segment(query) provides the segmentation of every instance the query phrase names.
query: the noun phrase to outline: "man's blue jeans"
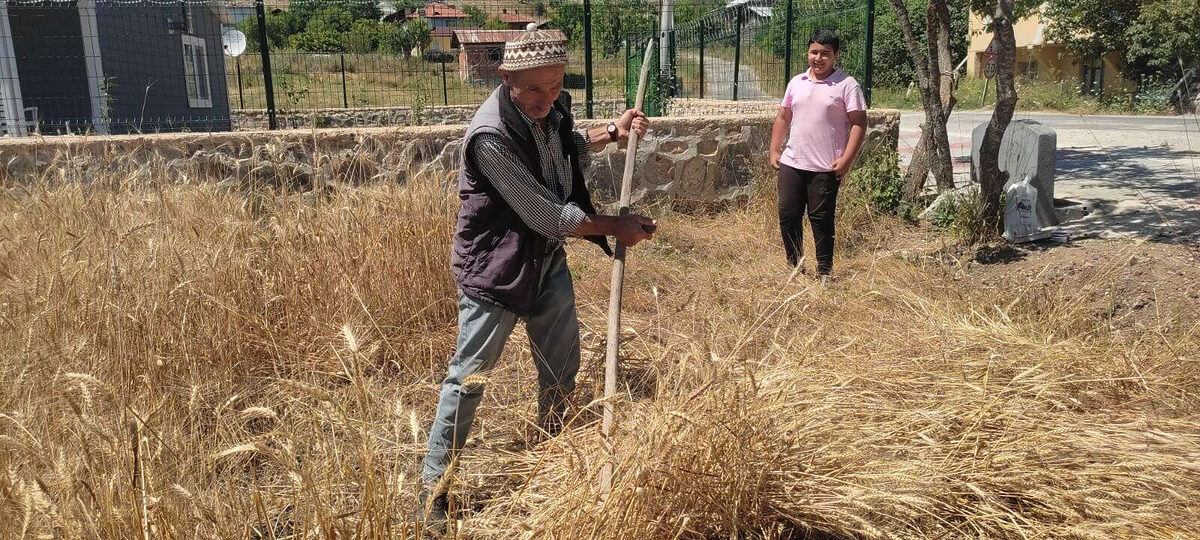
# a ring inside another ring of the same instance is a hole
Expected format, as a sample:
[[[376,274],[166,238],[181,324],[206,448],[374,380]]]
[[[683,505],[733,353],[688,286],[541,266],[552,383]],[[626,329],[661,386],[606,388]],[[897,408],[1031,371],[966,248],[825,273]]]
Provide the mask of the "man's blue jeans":
[[[422,475],[425,485],[431,487],[441,479],[455,455],[464,446],[485,386],[482,376],[472,379],[473,375],[486,376],[495,365],[518,319],[517,315],[494,305],[472,299],[459,290],[459,329],[456,354],[451,358],[430,433]],[[538,375],[539,391],[539,424],[552,433],[561,428],[567,400],[574,388],[580,360],[579,330],[572,281],[566,264],[565,253],[561,248],[550,255],[544,268],[539,295],[533,313],[525,322]]]

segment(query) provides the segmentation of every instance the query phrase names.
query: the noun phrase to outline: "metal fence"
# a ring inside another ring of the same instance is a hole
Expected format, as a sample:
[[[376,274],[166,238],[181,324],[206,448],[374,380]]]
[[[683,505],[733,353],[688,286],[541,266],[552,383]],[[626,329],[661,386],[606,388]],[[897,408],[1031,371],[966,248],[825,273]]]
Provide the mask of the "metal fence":
[[[647,106],[657,114],[671,98],[748,99],[780,96],[788,78],[801,64],[808,31],[817,26],[836,28],[843,38],[842,64],[869,87],[870,0],[667,0],[666,5],[638,0],[493,0],[432,3],[415,0],[0,0],[0,131],[10,135],[32,134],[161,132],[454,123],[463,122],[497,85],[504,42],[517,36],[531,22],[562,33],[569,45],[570,62],[564,82],[580,117],[608,117],[631,104],[642,52],[648,39],[662,40]]]
[[[859,80],[869,102],[872,84],[871,49],[875,8],[873,0],[733,0],[716,9],[690,14],[685,10],[677,10],[671,20],[665,17],[656,34],[661,50],[652,60],[660,78],[650,85],[646,108],[652,114],[664,111],[666,102],[674,98],[743,101],[779,100],[792,77],[806,68],[805,55],[809,38],[816,29],[834,29],[841,41],[839,67]],[[649,35],[629,39],[635,46],[627,52],[627,96],[632,96],[642,50]]]

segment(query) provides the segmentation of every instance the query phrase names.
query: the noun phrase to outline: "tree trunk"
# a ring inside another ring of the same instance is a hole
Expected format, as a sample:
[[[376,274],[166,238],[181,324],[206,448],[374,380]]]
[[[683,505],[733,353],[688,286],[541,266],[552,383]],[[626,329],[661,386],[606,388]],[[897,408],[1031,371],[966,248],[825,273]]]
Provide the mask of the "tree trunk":
[[[930,0],[927,9],[927,40],[924,50],[915,36],[907,8],[903,0],[890,0],[905,39],[906,44],[913,61],[925,116],[921,142],[915,151],[905,178],[905,198],[911,202],[923,190],[929,170],[933,171],[939,191],[953,188],[953,171],[946,127],[946,120],[953,105],[953,79],[948,84],[946,77],[950,69],[949,34],[949,12],[944,0]]]
[[[1013,0],[997,0],[997,6],[993,21],[993,30],[995,46],[997,102],[983,139],[980,151],[980,179],[982,219],[985,233],[998,233],[1002,225],[1000,202],[1000,195],[1008,176],[999,170],[998,156],[1002,138],[1013,116],[1017,100],[1014,76],[1015,50],[1015,38],[1013,28]]]

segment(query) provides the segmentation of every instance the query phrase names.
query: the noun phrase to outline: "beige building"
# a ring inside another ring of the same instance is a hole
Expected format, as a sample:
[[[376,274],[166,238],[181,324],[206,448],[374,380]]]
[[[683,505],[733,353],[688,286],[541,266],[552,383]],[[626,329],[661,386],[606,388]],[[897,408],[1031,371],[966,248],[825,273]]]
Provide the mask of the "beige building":
[[[1083,60],[1077,58],[1063,46],[1047,40],[1045,24],[1037,11],[1018,22],[1014,27],[1016,46],[1016,61],[1015,70],[1018,78],[1060,81],[1068,81],[1077,84],[1083,92],[1120,93],[1136,89],[1135,83],[1124,78],[1118,68],[1120,59],[1114,52],[1103,57]],[[985,21],[971,13],[969,25],[970,31],[967,64],[967,73],[972,76],[983,77],[988,56],[986,50],[993,37],[985,28]]]

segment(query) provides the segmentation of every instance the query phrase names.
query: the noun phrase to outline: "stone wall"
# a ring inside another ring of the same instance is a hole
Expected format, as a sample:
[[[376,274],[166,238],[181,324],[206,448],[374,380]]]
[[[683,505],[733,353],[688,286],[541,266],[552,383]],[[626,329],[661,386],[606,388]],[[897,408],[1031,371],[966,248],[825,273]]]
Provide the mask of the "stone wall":
[[[375,182],[402,183],[418,175],[442,176],[449,182],[458,165],[463,125],[418,127],[264,131],[202,134],[193,133],[89,137],[67,136],[0,140],[0,182],[8,185],[42,180],[119,183],[132,181],[217,182],[233,185],[256,183],[307,188],[319,183],[342,182],[356,185]],[[653,119],[652,132],[639,148],[634,184],[634,201],[664,197],[709,202],[741,197],[766,171],[766,153],[774,114]],[[624,166],[625,151],[613,145],[593,155],[589,180],[601,201],[615,200]],[[872,111],[870,139],[895,148],[899,117],[895,111]],[[601,121],[580,121],[582,127],[599,126]]]
[[[367,107],[312,109],[297,111],[281,111],[277,113],[277,123],[281,129],[377,127],[466,124],[479,107],[474,105],[411,107]],[[243,109],[231,111],[233,130],[238,131],[266,130],[268,126],[268,116],[266,109]],[[610,101],[594,101],[593,110],[599,116],[607,116],[625,108],[624,101]],[[583,118],[585,113],[584,103],[574,103],[573,111],[577,118]]]
[[[739,101],[704,99],[674,99],[668,102],[665,115],[675,117],[699,117],[722,116],[759,115],[769,116],[773,119],[779,109],[779,99],[763,100],[745,100]],[[868,111],[868,133],[860,157],[881,147],[897,150],[900,124],[899,110],[891,109],[873,109]]]

